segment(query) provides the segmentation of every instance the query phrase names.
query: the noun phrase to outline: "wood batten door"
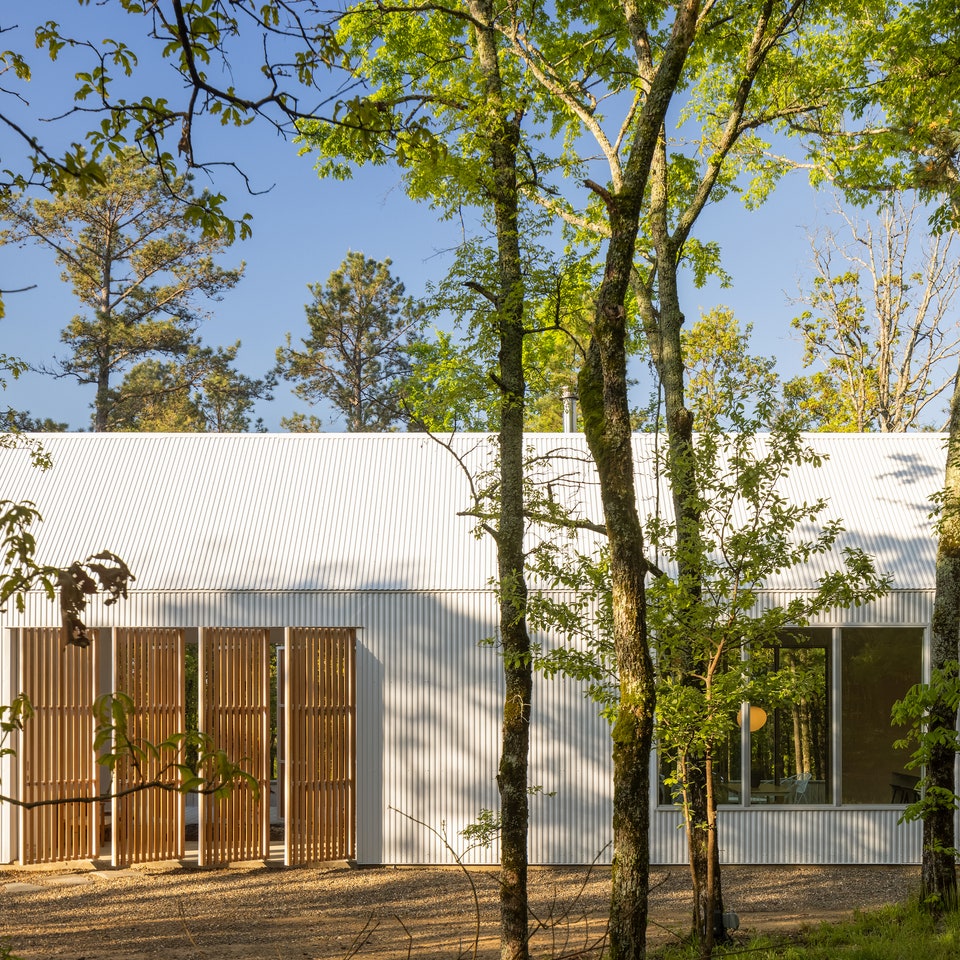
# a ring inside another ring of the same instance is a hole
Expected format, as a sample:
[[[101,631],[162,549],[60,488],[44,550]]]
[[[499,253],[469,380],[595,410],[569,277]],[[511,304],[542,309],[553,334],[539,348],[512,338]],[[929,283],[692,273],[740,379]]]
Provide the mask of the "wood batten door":
[[[185,817],[185,797],[176,789],[181,779],[174,764],[182,762],[182,749],[163,748],[157,756],[147,747],[143,753],[120,758],[114,771],[114,798],[112,802],[112,861],[115,866],[162,860],[182,859],[184,855]],[[185,728],[184,631],[175,629],[117,629],[114,634],[113,689],[131,696],[134,703],[132,714],[128,718],[128,735],[138,751],[147,744],[156,746]],[[164,785],[141,790],[137,788],[154,780]]]
[[[97,639],[87,648],[64,644],[60,628],[20,630],[19,686],[32,702],[35,715],[25,722],[19,740],[18,773],[23,801],[57,801],[29,809],[21,807],[19,822],[19,862],[28,864],[91,858],[98,854],[97,766],[93,746],[94,734],[93,703],[97,673]],[[61,802],[75,797],[79,802]]]
[[[199,634],[199,728],[213,737],[215,748],[223,751],[256,779],[260,788],[258,793],[246,784],[236,785],[227,796],[219,798],[202,794],[199,799],[198,861],[200,866],[266,858],[269,854],[270,800],[269,762],[270,755],[269,666],[270,636],[268,630],[239,628],[204,628]]]
[[[356,631],[351,628],[291,628],[286,631],[284,646],[284,686],[285,784],[284,789],[285,861],[287,865],[356,858],[356,711]]]

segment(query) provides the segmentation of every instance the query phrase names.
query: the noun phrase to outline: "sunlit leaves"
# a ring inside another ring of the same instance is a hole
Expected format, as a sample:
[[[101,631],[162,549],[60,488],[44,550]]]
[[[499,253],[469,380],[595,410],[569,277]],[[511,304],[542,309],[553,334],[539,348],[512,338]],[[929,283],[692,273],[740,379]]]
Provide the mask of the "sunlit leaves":
[[[0,555],[3,567],[0,577],[0,609],[5,609],[12,599],[18,611],[25,609],[25,598],[28,591],[39,587],[53,600],[55,589],[55,582],[58,571],[51,567],[38,564],[35,559],[36,541],[31,528],[41,517],[34,503],[3,500],[0,504]]]
[[[123,794],[152,789],[176,790],[181,793],[198,793],[223,798],[240,785],[251,790],[254,798],[259,797],[260,783],[238,762],[217,746],[212,736],[201,731],[178,732],[158,742],[153,742],[139,735],[136,703],[128,694],[118,691],[100,696],[94,702],[95,733],[94,748],[98,754],[98,762],[111,771],[122,771],[125,785],[122,789]],[[196,757],[195,762],[189,764],[182,761],[184,756]]]

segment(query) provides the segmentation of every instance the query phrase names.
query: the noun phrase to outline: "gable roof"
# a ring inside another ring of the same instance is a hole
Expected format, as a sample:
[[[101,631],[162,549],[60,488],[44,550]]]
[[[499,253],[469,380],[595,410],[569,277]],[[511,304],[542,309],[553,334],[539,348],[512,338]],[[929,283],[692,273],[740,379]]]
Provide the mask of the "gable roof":
[[[424,434],[52,434],[39,437],[54,463],[48,471],[33,468],[24,449],[0,451],[0,496],[34,502],[45,520],[36,530],[39,561],[61,566],[106,548],[124,558],[136,576],[135,590],[310,591],[486,589],[497,568],[492,538],[474,536],[476,520],[461,513],[471,506],[469,481],[452,453]],[[824,517],[842,518],[846,531],[840,545],[857,545],[876,556],[879,568],[893,574],[895,589],[932,589],[936,544],[929,515],[931,494],[943,485],[944,436],[924,433],[891,435],[811,434],[808,442],[828,458],[821,468],[796,468],[785,481],[783,490],[793,501],[831,500]],[[528,435],[529,448],[546,466],[538,469],[583,518],[603,522],[596,480],[583,435]],[[669,501],[653,478],[654,437],[635,435],[638,499],[647,515]],[[492,466],[496,438],[461,434],[448,442],[472,472]],[[804,589],[827,568],[818,557],[803,569],[784,572],[772,589]]]

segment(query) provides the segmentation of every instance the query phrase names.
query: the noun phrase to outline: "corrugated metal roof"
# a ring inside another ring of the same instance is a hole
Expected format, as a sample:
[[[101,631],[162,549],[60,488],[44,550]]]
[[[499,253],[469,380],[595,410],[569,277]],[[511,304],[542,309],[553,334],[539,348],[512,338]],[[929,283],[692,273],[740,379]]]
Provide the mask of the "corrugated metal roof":
[[[422,434],[347,435],[61,434],[41,438],[55,465],[46,472],[33,468],[24,450],[0,450],[0,490],[6,499],[35,501],[45,521],[37,530],[39,560],[60,566],[105,548],[123,556],[137,577],[137,590],[343,590],[376,589],[458,590],[486,588],[496,569],[492,540],[474,537],[475,520],[459,515],[471,506],[469,484],[457,460],[434,440]],[[783,483],[784,494],[793,501],[831,500],[824,517],[841,518],[846,529],[841,545],[860,546],[877,557],[880,568],[893,574],[898,589],[931,589],[936,545],[929,516],[931,494],[943,484],[944,436],[936,435],[810,435],[809,442],[828,458],[821,468],[798,467]],[[530,435],[529,450],[539,458],[538,478],[583,518],[602,522],[598,488],[582,435]],[[637,434],[638,495],[643,513],[665,512],[668,500],[662,487],[658,498],[653,470],[654,438]],[[473,471],[494,465],[495,441],[487,436],[459,435],[450,444]],[[803,590],[831,565],[819,557],[802,569],[785,572],[770,588]]]

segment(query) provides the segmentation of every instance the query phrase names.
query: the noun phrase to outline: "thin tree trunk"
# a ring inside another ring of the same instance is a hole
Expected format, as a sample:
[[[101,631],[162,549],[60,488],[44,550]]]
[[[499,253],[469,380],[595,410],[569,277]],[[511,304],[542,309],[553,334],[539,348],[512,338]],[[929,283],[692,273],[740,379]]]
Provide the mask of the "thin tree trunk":
[[[699,485],[693,431],[693,415],[686,407],[684,358],[681,335],[684,318],[680,305],[676,266],[678,254],[676,241],[669,235],[666,152],[663,142],[659,143],[652,187],[651,229],[657,257],[658,311],[647,301],[644,313],[645,328],[663,392],[667,438],[667,466],[675,516],[679,582],[685,585],[691,607],[699,605],[702,592],[702,546]],[[713,940],[726,936],[722,928],[714,929],[715,917],[723,911],[718,845],[711,843],[711,829],[715,830],[714,811],[710,810],[711,785],[708,781],[708,756],[701,755],[688,765],[686,824],[693,893],[693,933],[712,949]],[[702,655],[688,650],[679,666],[686,684],[702,687],[707,668]]]
[[[931,630],[931,669],[956,671],[960,633],[960,368],[958,370],[951,407],[944,492],[936,568],[936,588]],[[921,884],[922,899],[937,909],[955,909],[959,904],[954,849],[956,845],[954,815],[948,804],[937,804],[924,815]],[[934,788],[956,792],[955,771],[956,756],[951,746],[941,744],[933,749],[926,772],[926,789]],[[942,696],[929,712],[927,721],[928,731],[940,729],[954,731],[958,719],[954,711]]]
[[[94,411],[94,432],[106,432],[109,427],[109,419],[110,403],[109,399],[110,371],[109,361],[101,360],[98,366],[97,384]]]
[[[493,8],[489,0],[475,0],[470,6],[475,22],[477,59],[484,78],[483,90],[490,106],[489,146],[492,171],[489,192],[494,210],[498,253],[498,279],[494,301],[499,339],[500,432],[500,508],[497,534],[501,649],[505,682],[500,762],[497,780],[500,796],[501,838],[500,901],[501,905],[501,960],[528,960],[528,765],[532,686],[532,661],[526,618],[527,587],[525,582],[523,437],[525,380],[523,363],[524,301],[518,221],[519,198],[516,168],[521,116],[508,116],[503,103]]]

